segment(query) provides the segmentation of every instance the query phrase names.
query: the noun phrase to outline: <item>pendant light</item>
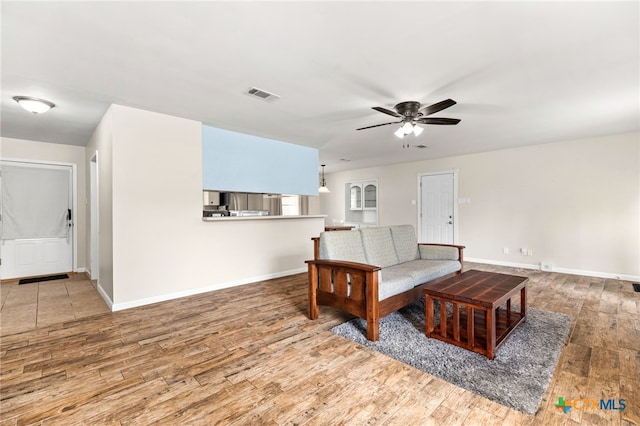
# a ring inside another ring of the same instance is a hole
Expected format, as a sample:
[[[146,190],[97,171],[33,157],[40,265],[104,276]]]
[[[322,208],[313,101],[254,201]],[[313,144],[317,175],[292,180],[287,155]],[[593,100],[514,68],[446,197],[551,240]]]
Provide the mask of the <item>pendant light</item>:
[[[324,163],[322,166],[321,164],[322,169],[321,176],[321,183],[319,189],[319,193],[328,193],[331,191],[327,188],[326,183],[324,170],[325,166]]]
[[[42,99],[33,97],[25,96],[16,96],[12,98],[22,107],[26,110],[34,114],[43,113],[48,111],[56,105],[49,101]]]

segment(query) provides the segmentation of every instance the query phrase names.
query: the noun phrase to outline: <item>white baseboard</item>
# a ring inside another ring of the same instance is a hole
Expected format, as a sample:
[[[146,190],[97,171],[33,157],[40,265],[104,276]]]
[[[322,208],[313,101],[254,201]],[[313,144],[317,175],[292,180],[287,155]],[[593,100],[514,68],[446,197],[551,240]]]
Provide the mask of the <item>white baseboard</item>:
[[[160,295],[148,298],[135,300],[134,301],[112,304],[108,303],[112,311],[117,311],[175,299],[194,295],[227,288],[239,286],[275,278],[301,273],[307,271],[307,267],[304,267],[293,270],[285,271],[228,282],[214,284],[209,286],[178,292]]]
[[[574,275],[578,275],[610,279],[614,279],[637,282],[640,281],[640,276],[612,273],[564,268],[555,267],[550,271],[547,272],[553,272]],[[536,270],[540,270],[540,265],[536,264],[531,264],[508,262],[484,259],[470,258],[465,257],[464,260],[470,262],[487,264],[501,266]]]
[[[113,302],[98,282],[97,289],[98,292],[108,306],[111,311],[113,311]]]

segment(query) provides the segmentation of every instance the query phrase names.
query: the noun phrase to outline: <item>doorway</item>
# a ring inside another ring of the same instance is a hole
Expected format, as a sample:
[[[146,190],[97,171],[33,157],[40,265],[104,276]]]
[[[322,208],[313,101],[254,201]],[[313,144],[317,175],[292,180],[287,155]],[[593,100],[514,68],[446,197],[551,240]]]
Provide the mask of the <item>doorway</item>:
[[[0,241],[2,248],[2,266],[0,278],[7,279],[71,272],[75,270],[75,256],[76,238],[74,230],[75,206],[75,165],[11,160],[2,160],[0,164],[2,172],[1,232]]]
[[[457,197],[457,171],[425,174],[419,175],[419,213],[418,217],[419,241],[427,243],[454,244],[457,236],[457,226],[456,222],[457,212],[455,201]]]

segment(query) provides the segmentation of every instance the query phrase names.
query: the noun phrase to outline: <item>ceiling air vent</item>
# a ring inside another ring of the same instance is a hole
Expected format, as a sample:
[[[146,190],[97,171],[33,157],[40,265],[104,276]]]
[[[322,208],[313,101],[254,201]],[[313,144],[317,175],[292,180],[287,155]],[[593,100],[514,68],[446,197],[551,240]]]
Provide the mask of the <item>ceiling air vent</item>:
[[[254,97],[268,102],[272,102],[278,100],[280,96],[254,87],[250,87],[244,92],[246,95]]]

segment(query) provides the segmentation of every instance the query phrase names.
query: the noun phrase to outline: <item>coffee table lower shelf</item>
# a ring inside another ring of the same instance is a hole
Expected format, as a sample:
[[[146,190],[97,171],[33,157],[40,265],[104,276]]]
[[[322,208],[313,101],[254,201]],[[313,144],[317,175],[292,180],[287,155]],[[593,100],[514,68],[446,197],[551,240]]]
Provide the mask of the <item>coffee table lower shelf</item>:
[[[490,359],[494,358],[495,352],[500,345],[521,322],[525,320],[525,316],[519,312],[511,310],[510,302],[508,308],[500,307],[496,309],[492,320],[495,324],[495,344],[491,345],[491,327],[487,333],[488,314],[488,310],[478,307],[444,299],[437,299],[440,303],[440,309],[446,311],[445,304],[453,304],[453,314],[440,317],[440,324],[436,325],[434,325],[433,310],[433,298],[427,298],[426,314],[426,336],[437,339],[486,356]],[[440,326],[443,322],[447,326],[444,334]],[[473,312],[473,321],[468,321],[470,311]],[[455,320],[458,315],[458,321]]]

